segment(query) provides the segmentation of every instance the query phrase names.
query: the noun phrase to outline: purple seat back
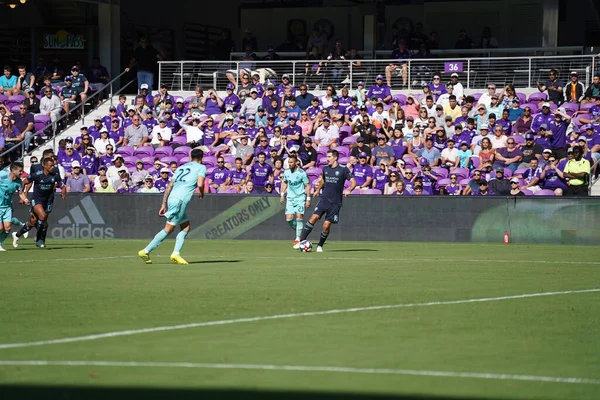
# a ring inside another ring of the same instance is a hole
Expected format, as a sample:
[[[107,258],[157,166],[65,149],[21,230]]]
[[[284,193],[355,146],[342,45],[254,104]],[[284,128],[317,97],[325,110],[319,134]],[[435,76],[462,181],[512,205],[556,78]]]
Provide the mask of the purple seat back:
[[[47,125],[48,124],[51,122],[51,118],[50,117],[46,115],[37,114],[35,115],[34,116],[34,121],[37,122],[41,122]]]
[[[203,162],[202,162],[207,168],[214,167],[212,168],[217,167],[217,161],[216,157],[212,156],[205,156],[203,158]]]
[[[440,167],[433,167],[431,171],[433,175],[437,177],[439,179],[443,179],[448,177],[448,170],[444,168]]]
[[[179,165],[182,165],[187,163],[191,161],[190,157],[186,157],[188,156],[181,158],[179,161]]]
[[[360,191],[360,194],[380,195],[382,194],[381,190],[377,189],[369,188],[371,189],[367,189]]]
[[[535,92],[531,94],[530,94],[527,100],[529,102],[539,102],[547,100],[547,96],[546,93],[539,92]]]
[[[342,140],[342,145],[347,146],[349,146],[356,143],[358,137],[356,136],[348,136]]]
[[[527,102],[527,96],[526,94],[521,92],[517,92],[516,95],[519,99],[520,100],[520,104],[523,104]]]
[[[585,111],[586,111],[592,108],[595,104],[595,102],[590,102],[585,104],[584,104],[580,106],[580,110]]]
[[[523,136],[519,135],[514,135],[510,136],[512,137],[516,144],[521,144],[525,143],[525,140]]]
[[[481,92],[477,92],[470,95],[475,99],[475,103],[476,105],[482,95],[482,93]]]
[[[451,182],[449,178],[443,178],[445,179],[440,179],[437,181],[437,185],[438,189],[441,188],[442,188],[450,184]]]
[[[169,146],[159,146],[161,147],[157,147],[154,151],[154,155],[158,157],[166,156],[170,156],[173,155],[173,149]]]
[[[338,151],[340,159],[342,157],[349,157],[350,153],[350,149],[348,147],[344,146],[339,146],[334,149]]]
[[[183,145],[187,144],[187,139],[186,135],[179,135],[181,136],[176,136],[172,137],[172,143],[175,144],[179,144]]]
[[[531,190],[525,189],[520,190],[527,196],[529,196],[533,195],[533,192]]]
[[[136,161],[137,161],[137,157],[133,156],[124,156],[124,162],[126,167],[128,168],[135,167]]]
[[[555,195],[554,191],[546,189],[542,189],[533,193],[533,195],[540,196],[555,196]]]
[[[134,148],[130,146],[121,146],[123,147],[119,147],[116,151],[116,154],[119,154],[125,156],[132,156],[134,153]]]
[[[190,146],[182,146],[175,148],[172,154],[173,155],[177,155],[182,154],[185,156],[189,156],[192,149]]]
[[[142,157],[143,156],[153,156],[154,154],[154,148],[151,146],[141,146],[134,150],[134,155]]]
[[[4,94],[0,94],[0,102],[1,104],[5,104],[5,103],[8,99],[9,98],[5,95]]]
[[[469,178],[470,172],[468,169],[464,168],[457,168],[447,175],[449,176],[451,174],[456,174],[457,176],[457,180]]]

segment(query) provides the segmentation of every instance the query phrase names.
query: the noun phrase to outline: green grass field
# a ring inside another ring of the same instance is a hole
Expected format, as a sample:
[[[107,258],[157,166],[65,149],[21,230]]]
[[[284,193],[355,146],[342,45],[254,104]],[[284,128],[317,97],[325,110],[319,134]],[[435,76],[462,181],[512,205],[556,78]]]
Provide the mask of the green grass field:
[[[48,249],[36,249],[30,239],[14,250],[6,241],[7,252],[0,254],[0,399],[31,397],[26,388],[77,390],[131,389],[124,398],[150,397],[143,389],[163,389],[169,398],[183,398],[182,392],[212,398],[236,397],[275,398],[348,398],[360,397],[444,399],[600,399],[600,291],[578,291],[600,288],[600,262],[593,247],[468,244],[328,242],[323,253],[302,254],[291,249],[291,242],[189,241],[182,252],[191,265],[178,267],[167,261],[174,241],[167,241],[153,254],[154,264],[146,265],[135,255],[147,242],[131,240],[93,241],[48,241]]]

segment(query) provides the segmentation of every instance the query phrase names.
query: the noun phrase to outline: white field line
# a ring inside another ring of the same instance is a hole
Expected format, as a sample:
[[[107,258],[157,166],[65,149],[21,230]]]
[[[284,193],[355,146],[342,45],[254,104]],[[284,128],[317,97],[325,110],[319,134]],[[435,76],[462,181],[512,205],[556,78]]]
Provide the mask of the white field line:
[[[402,375],[436,377],[461,378],[499,380],[511,380],[559,383],[600,385],[600,379],[596,379],[573,377],[558,377],[512,374],[481,373],[448,371],[376,368],[353,368],[347,367],[313,366],[247,364],[201,363],[177,362],[149,362],[97,361],[58,361],[30,360],[20,361],[0,360],[0,365],[9,366],[55,366],[78,367],[134,367],[139,368],[146,367],[169,368],[225,369],[275,371],[291,371],[337,373],[371,374],[386,375]]]
[[[591,289],[537,293],[514,295],[497,297],[481,298],[446,301],[441,301],[418,303],[410,303],[361,307],[342,309],[283,314],[212,321],[166,326],[129,330],[118,331],[74,337],[17,343],[10,343],[0,344],[0,349],[20,348],[38,346],[96,340],[101,339],[166,331],[178,330],[212,326],[224,325],[303,317],[330,315],[368,311],[403,308],[452,305],[463,304],[488,302],[517,299],[584,293],[600,292],[600,288]]]
[[[369,260],[374,261],[403,262],[457,262],[513,264],[518,263],[544,264],[589,265],[600,265],[600,261],[596,262],[592,261],[571,261],[549,260],[519,260],[497,259],[462,259],[440,258],[421,258],[415,257],[413,258],[369,258]],[[39,259],[16,260],[8,261],[0,261],[0,264],[35,263],[50,262],[83,261],[120,259],[138,258],[137,256],[129,255],[117,256],[95,257],[73,258]],[[222,256],[215,255],[213,256],[202,256],[203,260],[236,258],[251,259],[276,260],[298,260],[298,257],[280,256],[263,256],[233,255]],[[364,258],[356,257],[338,257],[316,256],[309,259],[312,261],[320,260],[337,261],[364,261]],[[163,258],[168,257],[167,255],[153,255],[152,258]],[[193,256],[189,260],[195,260]]]

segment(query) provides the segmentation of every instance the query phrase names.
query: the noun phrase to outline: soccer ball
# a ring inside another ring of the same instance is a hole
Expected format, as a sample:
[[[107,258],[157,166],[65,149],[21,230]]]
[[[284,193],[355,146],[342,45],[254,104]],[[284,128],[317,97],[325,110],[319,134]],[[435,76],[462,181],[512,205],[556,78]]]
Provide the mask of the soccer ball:
[[[309,252],[312,250],[312,246],[313,247],[311,242],[307,240],[303,240],[305,241],[300,242],[299,247],[300,252]]]

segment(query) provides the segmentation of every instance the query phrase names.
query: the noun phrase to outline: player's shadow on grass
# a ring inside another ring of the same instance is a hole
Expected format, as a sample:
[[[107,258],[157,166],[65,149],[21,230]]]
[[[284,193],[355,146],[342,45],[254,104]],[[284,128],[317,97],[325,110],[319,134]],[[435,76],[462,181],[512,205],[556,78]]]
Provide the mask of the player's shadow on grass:
[[[414,395],[386,395],[321,392],[276,391],[258,390],[208,389],[119,388],[93,387],[31,386],[22,385],[5,385],[0,387],[0,398],[25,400],[30,399],[65,399],[74,400],[78,399],[93,400],[107,399],[114,400],[127,400],[138,399],[151,400],[166,399],[189,400],[207,399],[232,400],[246,399],[257,400],[388,400],[462,400],[466,397]],[[492,398],[468,397],[469,400],[493,400]]]
[[[345,252],[343,253],[350,252],[376,252],[380,250],[372,249],[335,249],[333,250],[328,250],[328,252]]]
[[[198,261],[189,261],[189,264],[204,264],[223,263],[238,263],[244,261],[242,260],[202,260]]]

